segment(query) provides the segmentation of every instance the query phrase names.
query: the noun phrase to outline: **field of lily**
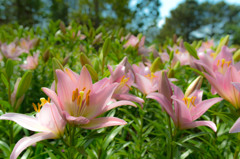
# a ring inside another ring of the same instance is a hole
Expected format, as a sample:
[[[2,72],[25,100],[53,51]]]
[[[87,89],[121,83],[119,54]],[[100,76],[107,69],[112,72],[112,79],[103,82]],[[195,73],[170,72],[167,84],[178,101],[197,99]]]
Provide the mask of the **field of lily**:
[[[145,44],[145,36],[126,33],[124,29],[108,30],[101,26],[95,29],[90,25],[79,25],[75,23],[66,26],[60,21],[50,23],[47,29],[37,28],[25,28],[16,24],[0,26],[0,118],[0,158],[29,158],[33,159],[46,158],[79,159],[83,158],[92,159],[99,158],[99,159],[178,158],[236,159],[240,157],[240,149],[238,132],[240,132],[240,73],[240,50],[235,46],[229,46],[229,36],[222,37],[220,41],[211,40],[188,43],[179,38],[167,39],[164,44]]]

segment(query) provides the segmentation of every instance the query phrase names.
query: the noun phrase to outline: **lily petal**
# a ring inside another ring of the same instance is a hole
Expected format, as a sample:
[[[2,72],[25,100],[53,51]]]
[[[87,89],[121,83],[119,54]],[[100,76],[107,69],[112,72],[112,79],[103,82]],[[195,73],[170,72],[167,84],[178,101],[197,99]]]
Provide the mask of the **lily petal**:
[[[59,110],[59,112],[61,112],[60,109],[63,110],[63,109],[60,104],[57,94],[55,93],[56,92],[48,88],[44,87],[43,86],[42,91],[53,101],[54,105],[55,103],[56,105]]]
[[[142,108],[143,106],[143,104],[141,104],[145,102],[144,101],[143,99],[130,94],[115,94],[114,97],[115,99],[122,100],[126,100],[136,102],[140,104],[141,106]]]
[[[71,104],[72,101],[68,99],[72,99],[72,92],[77,88],[74,88],[74,84],[68,75],[64,73],[64,72],[60,70],[56,70],[56,74],[58,79],[57,87],[58,97],[60,100],[60,104],[63,104],[60,106],[64,109],[62,110],[70,109],[68,110],[72,110],[74,109],[69,107],[73,104]]]
[[[191,109],[192,120],[196,120],[197,119],[207,111],[210,107],[219,102],[223,100],[222,98],[214,98],[212,99],[206,100],[202,101],[202,102]]]
[[[96,118],[91,120],[88,124],[83,125],[79,126],[82,128],[89,129],[96,129],[106,127],[119,125],[123,125],[127,124],[124,120],[114,117],[99,117],[101,118]]]
[[[194,128],[200,126],[206,126],[210,127],[215,133],[217,130],[217,128],[215,124],[211,121],[196,121],[194,122],[186,123],[182,124],[182,125],[181,129],[185,129]]]
[[[231,128],[229,132],[229,133],[233,133],[240,132],[240,118],[238,118],[238,119]]]
[[[68,122],[69,123],[78,125],[83,124],[85,124],[89,123],[89,119],[86,118],[82,116],[78,117],[76,117],[69,115],[69,113],[65,111],[63,111],[63,115],[64,117]]]
[[[47,139],[53,139],[55,135],[51,133],[39,133],[35,134],[29,137],[25,137],[18,141],[13,150],[11,154],[10,159],[16,159],[20,154],[20,153],[28,147],[32,145],[37,142]]]
[[[167,98],[163,95],[159,93],[150,93],[148,96],[147,94],[147,98],[150,98],[156,100],[159,104],[160,102],[160,104],[163,108],[171,117],[175,122],[176,120],[176,119],[174,115],[173,108],[172,110],[172,105],[168,99],[169,98]]]
[[[137,107],[134,103],[129,101],[124,100],[120,100],[122,101],[115,102],[109,105],[105,106],[106,107],[102,110],[103,111],[99,113],[99,115],[114,108],[125,105],[130,105],[136,107]]]
[[[102,112],[107,104],[110,100],[112,97],[113,93],[118,85],[117,83],[113,84],[112,84],[107,87],[106,87],[100,91],[96,92],[95,92],[89,96],[89,104],[84,112],[83,116],[84,116],[89,119],[91,119],[97,116],[98,116],[99,112]]]
[[[142,93],[147,94],[151,93],[152,91],[152,85],[149,79],[139,74],[136,74],[136,79],[137,87]]]
[[[34,117],[28,116],[23,114],[13,113],[7,113],[5,114],[1,116],[0,115],[0,120],[10,120],[15,122],[23,127],[32,131],[45,132],[52,132],[46,127],[45,127],[39,123],[39,121]]]
[[[92,79],[90,74],[86,67],[84,66],[81,71],[79,78],[78,85],[79,90],[83,90],[85,87],[86,91],[87,93],[87,91],[92,89]]]

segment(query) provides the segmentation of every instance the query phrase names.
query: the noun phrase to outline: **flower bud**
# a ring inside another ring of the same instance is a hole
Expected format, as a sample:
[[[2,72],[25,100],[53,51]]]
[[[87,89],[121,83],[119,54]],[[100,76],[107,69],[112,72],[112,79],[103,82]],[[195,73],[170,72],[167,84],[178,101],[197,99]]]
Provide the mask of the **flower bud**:
[[[233,58],[234,61],[239,61],[240,59],[240,49],[234,53]]]
[[[155,59],[151,66],[150,71],[154,73],[155,72],[161,69],[162,62],[160,57],[159,57]]]
[[[46,50],[43,55],[43,61],[46,63],[49,59],[50,55],[50,51],[48,50]]]
[[[202,76],[198,76],[188,87],[185,93],[185,97],[187,97],[196,90],[200,89],[202,84],[203,78]]]
[[[87,64],[91,66],[92,66],[90,59],[83,53],[81,53],[80,56],[80,62],[82,66],[86,65]]]
[[[64,22],[61,21],[59,26],[62,33],[65,34],[66,32],[66,28]]]
[[[63,61],[62,64],[64,66],[67,64],[70,57],[71,56],[66,56]]]
[[[95,71],[93,67],[88,64],[85,64],[85,66],[89,72],[93,80],[98,81],[98,75],[96,71]]]

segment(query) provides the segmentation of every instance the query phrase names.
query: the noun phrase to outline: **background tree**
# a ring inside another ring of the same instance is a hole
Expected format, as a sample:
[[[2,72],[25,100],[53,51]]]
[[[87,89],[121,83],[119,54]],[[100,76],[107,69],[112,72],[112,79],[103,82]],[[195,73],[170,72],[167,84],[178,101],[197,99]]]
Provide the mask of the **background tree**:
[[[226,34],[230,34],[232,43],[236,44],[240,44],[239,36],[240,28],[239,30],[240,25],[239,20],[240,22],[240,6],[235,5],[231,5],[224,2],[215,3],[205,2],[200,4],[196,1],[191,0],[187,0],[181,4],[175,9],[171,11],[171,16],[168,18],[166,18],[166,22],[163,26],[160,32],[159,36],[160,40],[166,39],[166,37],[171,37],[175,34],[179,36],[182,36],[184,40],[189,41],[198,40],[196,39],[213,38],[218,39]]]

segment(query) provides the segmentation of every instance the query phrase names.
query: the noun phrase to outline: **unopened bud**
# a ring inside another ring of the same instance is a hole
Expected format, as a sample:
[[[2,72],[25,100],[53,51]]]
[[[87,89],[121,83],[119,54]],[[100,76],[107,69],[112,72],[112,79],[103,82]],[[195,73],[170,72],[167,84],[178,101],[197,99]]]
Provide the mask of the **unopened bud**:
[[[64,66],[67,64],[70,57],[71,56],[66,56],[63,61],[62,64]]]
[[[221,38],[220,42],[217,48],[215,54],[215,58],[218,54],[218,52],[219,54],[221,50],[224,45],[228,45],[229,37],[229,35],[226,36]]]
[[[155,72],[161,69],[162,63],[162,61],[160,57],[159,57],[155,59],[151,66],[150,71],[154,73]]]
[[[46,63],[49,59],[50,55],[50,51],[48,50],[46,50],[43,55],[43,61]]]
[[[240,49],[234,53],[233,58],[234,61],[239,61],[240,59]]]
[[[165,71],[162,71],[161,77],[162,76],[160,79],[160,83],[159,87],[158,92],[162,94],[170,101],[171,101],[171,97],[173,93],[172,90],[172,88],[171,88],[169,80]]]
[[[93,45],[100,42],[102,38],[102,32],[100,33],[99,34],[95,36],[95,38],[92,43]]]
[[[202,84],[203,78],[202,76],[198,76],[188,87],[185,93],[185,97],[187,97],[196,90],[200,89]]]
[[[174,70],[172,69],[171,68],[168,72],[167,77],[169,78],[173,78],[174,76]]]
[[[98,75],[96,71],[95,71],[93,67],[88,64],[85,64],[85,66],[88,70],[93,80],[97,81],[98,79]]]
[[[92,66],[91,62],[87,56],[83,53],[81,53],[80,56],[80,62],[83,67],[85,65],[88,64],[91,66]]]
[[[66,27],[64,23],[64,22],[61,21],[59,26],[62,33],[65,34],[66,32]]]

